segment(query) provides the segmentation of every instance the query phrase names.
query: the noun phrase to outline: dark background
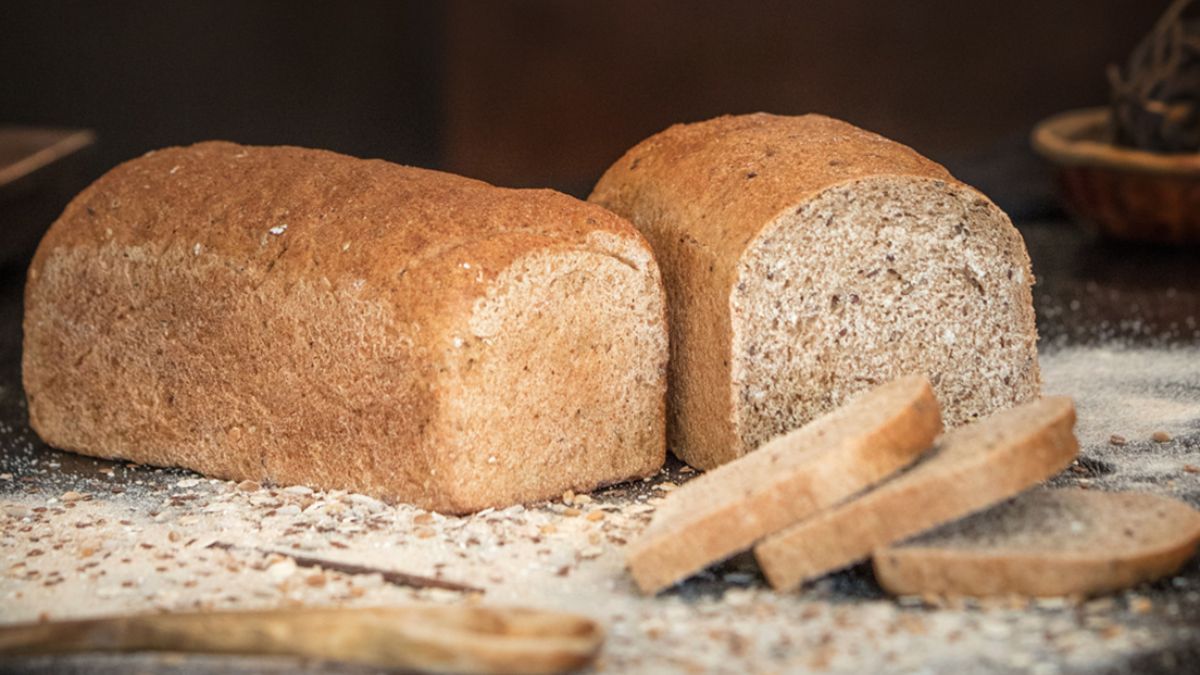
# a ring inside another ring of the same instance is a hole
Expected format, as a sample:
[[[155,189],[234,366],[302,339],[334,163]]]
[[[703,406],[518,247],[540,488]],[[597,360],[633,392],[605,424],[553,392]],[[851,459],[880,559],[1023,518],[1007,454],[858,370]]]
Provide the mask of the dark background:
[[[455,171],[504,185],[554,187],[584,195],[602,171],[630,145],[672,123],[760,109],[780,113],[825,112],[895,138],[948,165],[1011,208],[1024,209],[995,167],[1010,166],[1035,120],[1057,111],[1106,101],[1105,64],[1122,59],[1167,4],[1167,0],[1025,0],[978,2],[955,0],[765,0],[754,2],[611,0],[601,2],[526,0],[424,2],[240,1],[180,2],[118,0],[106,2],[0,2],[0,123],[93,128],[100,138],[86,173],[95,173],[152,148],[216,138],[259,144],[295,144]]]

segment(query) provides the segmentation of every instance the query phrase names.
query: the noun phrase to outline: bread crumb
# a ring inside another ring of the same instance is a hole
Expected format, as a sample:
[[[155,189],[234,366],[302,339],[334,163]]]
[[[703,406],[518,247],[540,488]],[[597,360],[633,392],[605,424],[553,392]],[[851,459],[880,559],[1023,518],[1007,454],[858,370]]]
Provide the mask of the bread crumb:
[[[272,227],[268,230],[270,234],[278,236],[284,234],[288,228],[288,224],[280,224],[280,225]]]
[[[590,546],[582,550],[579,554],[580,558],[585,559],[593,559],[598,557],[604,552],[599,546]]]
[[[1129,599],[1129,610],[1136,614],[1147,614],[1153,609],[1153,602],[1148,598],[1141,596],[1134,596]]]

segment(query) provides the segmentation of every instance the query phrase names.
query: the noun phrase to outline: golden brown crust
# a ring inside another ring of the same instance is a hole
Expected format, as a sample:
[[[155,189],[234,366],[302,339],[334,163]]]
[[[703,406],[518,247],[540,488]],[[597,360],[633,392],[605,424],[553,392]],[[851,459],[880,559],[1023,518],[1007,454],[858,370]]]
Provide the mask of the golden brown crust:
[[[709,469],[748,451],[737,435],[730,384],[732,355],[731,294],[740,261],[757,236],[782,215],[829,188],[872,177],[900,177],[958,184],[945,169],[905,146],[837,120],[818,115],[791,117],[758,113],[674,126],[634,146],[603,175],[589,199],[630,219],[649,240],[659,258],[669,299],[672,358],[668,433],[672,449],[690,464]],[[1028,261],[1021,250],[1017,264],[1028,269]],[[1032,314],[1025,318],[1032,334]]]
[[[568,464],[554,479],[504,494],[502,477],[493,481],[488,495],[461,492],[451,475],[467,453],[491,453],[498,476],[520,475],[519,448],[460,448],[463,431],[446,414],[455,379],[492,340],[476,334],[476,314],[512,281],[506,271],[551,256],[535,272],[553,276],[557,265],[570,266],[595,289],[609,283],[648,301],[624,318],[662,332],[661,284],[648,248],[632,226],[605,210],[548,190],[507,190],[453,175],[302,148],[261,148],[210,142],[157,151],[115,168],[77,196],[47,233],[30,267],[26,295],[24,375],[32,425],[48,442],[80,452],[189,467],[218,476],[353,488],[455,512],[551,496],[571,484],[580,489],[652,471],[661,463],[663,438],[660,365],[634,373],[642,384],[632,416],[644,422],[624,444],[606,441],[596,450],[613,456],[577,471]],[[646,347],[651,361],[665,361],[665,336]],[[574,360],[572,354],[542,354],[542,361]]]

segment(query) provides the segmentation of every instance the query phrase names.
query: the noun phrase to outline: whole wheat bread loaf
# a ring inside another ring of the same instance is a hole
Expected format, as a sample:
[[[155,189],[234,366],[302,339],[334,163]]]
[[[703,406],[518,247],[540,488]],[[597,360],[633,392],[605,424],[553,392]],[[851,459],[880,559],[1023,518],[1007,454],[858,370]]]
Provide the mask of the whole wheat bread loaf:
[[[503,189],[447,174],[298,148],[263,148],[215,142],[154,152],[113,169],[75,198],[45,235],[27,276],[23,370],[31,424],[47,443],[84,454],[190,468],[217,477],[350,489],[456,513],[532,500],[653,473],[664,461],[666,336],[664,295],[652,253],[634,227],[603,209],[551,191]]]
[[[876,549],[995,504],[1033,486],[1061,471],[1077,456],[1079,446],[1073,432],[1075,413],[1073,402],[1067,397],[1048,397],[995,413],[972,424],[953,429],[940,439],[934,449],[906,471],[868,491],[765,538],[755,548],[755,557],[773,588],[787,591],[804,582],[864,559]]]
[[[1002,211],[987,198],[909,148],[840,121],[816,115],[793,117],[753,114],[674,126],[633,147],[603,175],[589,199],[631,220],[648,237],[661,266],[669,300],[672,353],[669,416],[670,446],[687,463],[706,469],[727,462],[845,402],[852,394],[910,371],[929,374],[951,427],[1038,395],[1039,383],[1029,261],[1021,238]]]
[[[777,437],[755,452],[699,476],[670,494],[642,535],[628,546],[627,563],[641,591],[652,594],[706,567],[753,545],[758,539],[828,507],[895,472],[918,457],[942,430],[940,413],[929,382],[922,376],[907,376],[861,393],[847,404],[790,433]]]
[[[1032,596],[1090,595],[1118,590],[1173,574],[1193,555],[1200,541],[1200,512],[1185,503],[1165,496],[1132,492],[1107,492],[1077,489],[1037,489],[975,516],[950,524],[905,543],[878,551],[872,556],[876,577],[884,588],[895,594],[929,594],[982,596],[1014,594]]]

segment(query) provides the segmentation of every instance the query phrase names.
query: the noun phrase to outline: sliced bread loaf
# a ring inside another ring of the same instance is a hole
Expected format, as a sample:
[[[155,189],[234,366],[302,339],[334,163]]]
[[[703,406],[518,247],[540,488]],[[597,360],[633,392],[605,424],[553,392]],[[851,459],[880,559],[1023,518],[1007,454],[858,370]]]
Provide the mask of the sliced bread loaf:
[[[633,226],[603,209],[548,190],[511,190],[448,174],[300,148],[243,146],[214,142],[153,152],[112,169],[74,199],[46,234],[29,270],[25,300],[23,373],[32,427],[51,445],[85,454],[190,468],[212,476],[349,489],[457,513],[533,500],[655,472],[664,459],[667,339],[663,290],[651,251]]]
[[[794,117],[754,114],[674,126],[629,150],[599,181],[590,199],[630,219],[650,241],[661,266],[669,300],[672,359],[669,413],[670,448],[688,464],[707,469],[738,457],[840,405],[857,392],[905,373],[922,372],[929,375],[950,427],[1037,396],[1039,385],[1030,267],[1023,241],[1004,213],[987,198],[909,148],[843,122],[818,115]]]
[[[1200,511],[1172,498],[1136,492],[1105,492],[1076,489],[1038,489],[982,513],[941,528],[903,544],[878,551],[872,556],[876,576],[883,587],[894,594],[929,594],[983,596],[1009,594],[1033,596],[1088,595],[1114,591],[1173,574],[1193,555],[1200,540]]]
[[[981,421],[949,431],[917,465],[874,489],[769,536],[755,547],[755,556],[772,587],[783,590],[868,557],[873,550],[1002,501],[1042,481],[1068,466],[1079,450],[1073,431],[1075,412],[1070,398],[1050,397],[992,414]]]
[[[795,431],[772,440],[756,452],[700,476],[670,495],[642,536],[630,545],[627,559],[632,575],[643,592],[653,593],[739,551],[749,548],[756,540],[847,497],[910,463],[930,445],[942,428],[938,406],[927,378],[909,375],[866,392],[840,408]]]

